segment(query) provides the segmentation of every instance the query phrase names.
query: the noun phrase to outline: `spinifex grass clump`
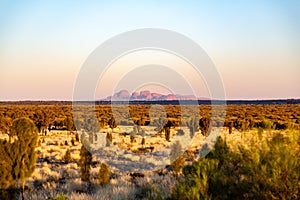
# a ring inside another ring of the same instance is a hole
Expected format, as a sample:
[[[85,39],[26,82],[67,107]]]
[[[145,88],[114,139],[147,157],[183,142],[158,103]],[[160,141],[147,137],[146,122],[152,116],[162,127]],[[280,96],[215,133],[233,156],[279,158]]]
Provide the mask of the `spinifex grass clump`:
[[[220,139],[217,143],[214,150],[207,155],[206,158],[200,160],[191,165],[186,166],[183,170],[184,178],[171,195],[172,199],[300,199],[300,156],[299,143],[300,139],[299,132],[294,131],[289,133],[289,138],[280,133],[274,134],[270,137],[265,137],[255,144],[247,148],[241,145],[238,149],[234,151],[229,148],[224,140]]]

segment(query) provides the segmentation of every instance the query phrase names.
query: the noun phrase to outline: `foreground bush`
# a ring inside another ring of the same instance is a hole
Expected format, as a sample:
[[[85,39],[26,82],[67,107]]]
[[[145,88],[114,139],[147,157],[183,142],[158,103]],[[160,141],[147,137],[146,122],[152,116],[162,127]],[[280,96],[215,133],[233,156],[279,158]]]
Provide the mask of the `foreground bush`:
[[[80,174],[81,180],[85,182],[89,182],[90,180],[90,172],[92,161],[92,154],[86,149],[84,145],[83,144],[80,150],[80,163],[79,161],[80,169]]]
[[[1,188],[0,195],[2,200],[10,197],[7,194],[11,193],[4,190],[9,190],[14,191],[21,184],[21,189],[22,199],[24,199],[25,183],[26,179],[30,177],[35,170],[37,154],[35,150],[37,143],[38,136],[37,132],[37,128],[31,120],[27,118],[21,118],[14,120],[11,127],[8,141],[4,140],[0,140],[0,190]],[[16,192],[11,192],[14,194]]]
[[[68,200],[69,199],[68,196],[67,196],[63,193],[59,193],[61,194],[56,197],[49,197],[45,200]]]
[[[192,165],[185,166],[183,170],[184,177],[175,189],[171,195],[171,199],[299,199],[300,181],[300,173],[299,132],[294,132],[291,137],[286,137],[281,134],[275,134],[268,138],[263,138],[249,148],[241,146],[235,151],[229,149],[226,142],[220,138],[215,147],[215,150],[211,152],[203,159],[201,159]]]

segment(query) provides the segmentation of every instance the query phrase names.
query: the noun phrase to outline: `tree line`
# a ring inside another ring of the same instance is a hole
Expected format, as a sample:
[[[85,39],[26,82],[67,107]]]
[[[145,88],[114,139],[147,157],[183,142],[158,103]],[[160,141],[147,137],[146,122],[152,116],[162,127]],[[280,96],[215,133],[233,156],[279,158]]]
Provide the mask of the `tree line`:
[[[224,126],[232,130],[232,128],[239,130],[248,130],[254,128],[271,128],[280,130],[290,128],[299,128],[300,120],[300,104],[282,104],[256,105],[246,104],[244,105],[227,105],[225,122]],[[14,120],[23,117],[31,119],[40,133],[46,130],[61,130],[76,131],[76,124],[81,124],[85,122],[86,115],[83,108],[79,113],[78,118],[74,119],[72,111],[72,105],[62,103],[57,105],[0,105],[0,132],[4,133],[8,133]],[[95,111],[100,127],[104,127],[109,125],[110,121],[114,115],[122,116],[121,120],[115,122],[119,125],[140,125],[138,126],[153,125],[158,126],[160,118],[159,116],[153,119],[150,118],[149,111],[152,105],[130,105],[129,108],[124,105],[119,105],[114,113],[112,112],[111,105],[95,105]],[[182,118],[189,113],[182,113],[180,105],[163,105],[166,112],[166,118],[163,123],[171,123],[176,127],[181,125],[188,126],[193,129],[190,123],[191,118]],[[212,109],[210,105],[199,105],[199,116],[191,116],[197,118],[197,123],[202,131],[206,133],[210,121],[212,121],[212,126],[218,126],[218,119],[214,120],[210,120],[211,116]],[[196,107],[186,105],[188,111]],[[127,111],[129,109],[129,115]]]

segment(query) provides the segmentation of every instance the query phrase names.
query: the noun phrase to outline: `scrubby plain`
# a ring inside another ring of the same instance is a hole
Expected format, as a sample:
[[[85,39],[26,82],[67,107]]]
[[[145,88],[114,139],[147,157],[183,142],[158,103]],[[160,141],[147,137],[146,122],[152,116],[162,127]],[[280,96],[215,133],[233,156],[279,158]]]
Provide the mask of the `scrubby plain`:
[[[99,176],[103,160],[97,156],[92,156],[89,181],[82,181],[80,165],[82,144],[81,132],[73,122],[77,120],[85,127],[84,111],[81,118],[73,119],[71,105],[61,104],[53,105],[0,105],[0,119],[1,141],[8,140],[12,122],[18,118],[25,117],[32,120],[40,132],[36,149],[37,154],[36,167],[31,177],[26,180],[25,199],[171,199],[299,199],[300,181],[300,134],[299,130],[300,118],[300,104],[259,105],[227,105],[225,123],[221,128],[217,123],[212,125],[223,130],[213,150],[203,158],[198,159],[200,150],[205,147],[203,143],[209,132],[205,119],[210,119],[211,105],[199,105],[197,122],[193,133],[196,139],[183,155],[166,167],[159,170],[149,171],[141,173],[127,172],[119,172],[109,165],[109,181],[104,183],[100,181]],[[123,114],[127,108],[121,105],[112,111],[110,105],[96,105],[96,114],[102,132],[111,134],[111,144],[120,148],[141,154],[146,153],[147,147],[155,151],[170,143],[179,134],[185,134],[190,136],[191,116],[184,118],[179,105],[162,105],[166,112],[164,121],[160,122],[160,117],[151,117],[151,105],[129,105],[130,115],[120,118],[126,120],[116,122],[116,127],[112,125],[111,119]],[[20,190],[16,188],[1,188],[1,198],[12,198],[7,193],[15,193],[15,198],[20,198]],[[136,131],[133,142],[131,140],[134,127],[145,132]],[[195,107],[186,105],[188,110]],[[146,138],[143,144],[142,138]]]

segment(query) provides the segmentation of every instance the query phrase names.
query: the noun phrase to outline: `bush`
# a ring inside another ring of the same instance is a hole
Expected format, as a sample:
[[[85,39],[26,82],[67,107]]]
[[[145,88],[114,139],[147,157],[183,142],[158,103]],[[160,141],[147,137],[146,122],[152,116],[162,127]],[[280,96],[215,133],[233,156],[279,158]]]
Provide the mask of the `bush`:
[[[171,195],[172,199],[300,199],[300,163],[299,136],[292,136],[289,138],[285,137],[281,134],[274,134],[272,139],[264,138],[260,141],[249,148],[241,146],[237,150],[233,151],[228,148],[226,141],[219,139],[215,146],[215,149],[211,152],[205,158],[183,168],[183,179],[175,189]]]
[[[186,156],[182,155],[178,157],[172,164],[173,169],[176,174],[179,174],[181,171],[185,163],[186,158],[184,157]]]
[[[64,193],[60,193],[60,195],[56,197],[49,197],[45,200],[68,200],[69,199],[68,196],[67,197]]]
[[[68,163],[71,162],[72,158],[71,157],[70,149],[67,149],[67,150],[64,156],[64,160]]]
[[[110,173],[109,166],[107,164],[103,163],[102,163],[100,167],[98,176],[99,184],[102,185],[108,184],[110,181]]]
[[[79,135],[76,131],[75,136],[76,143],[77,142],[79,142]]]
[[[170,142],[170,129],[171,128],[167,127],[165,129],[165,137],[166,141]]]
[[[0,140],[0,178],[0,189],[5,189],[17,187],[19,181],[21,184],[22,199],[24,199],[25,183],[26,179],[30,177],[34,171],[36,165],[37,153],[35,149],[38,143],[38,132],[36,127],[31,119],[25,118],[20,118],[13,121],[10,131],[8,143]]]
[[[82,145],[80,152],[80,165],[81,179],[82,181],[89,182],[90,174],[90,170],[92,162],[92,154],[86,149],[84,145]]]
[[[145,138],[143,136],[141,143],[142,146],[146,145],[145,144]]]

